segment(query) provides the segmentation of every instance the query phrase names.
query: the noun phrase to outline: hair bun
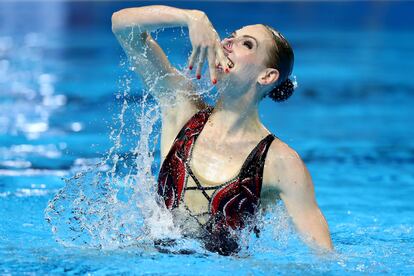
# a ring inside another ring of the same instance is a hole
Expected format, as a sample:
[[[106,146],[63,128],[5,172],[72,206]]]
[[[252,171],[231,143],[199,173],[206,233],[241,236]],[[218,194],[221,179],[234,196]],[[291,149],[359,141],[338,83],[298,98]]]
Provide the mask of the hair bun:
[[[268,95],[271,99],[275,101],[280,102],[287,100],[293,93],[293,92],[296,87],[294,83],[288,78],[272,90],[270,92]]]

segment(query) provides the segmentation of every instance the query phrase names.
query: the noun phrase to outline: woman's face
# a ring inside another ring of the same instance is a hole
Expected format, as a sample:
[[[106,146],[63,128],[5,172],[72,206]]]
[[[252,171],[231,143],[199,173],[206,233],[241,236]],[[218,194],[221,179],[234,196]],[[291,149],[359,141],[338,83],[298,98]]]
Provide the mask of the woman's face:
[[[222,44],[225,54],[229,60],[230,74],[243,81],[248,81],[256,79],[261,71],[267,67],[266,62],[268,58],[268,52],[274,43],[271,35],[264,25],[256,24],[258,25],[252,25],[246,26],[232,33],[232,35],[222,41]]]

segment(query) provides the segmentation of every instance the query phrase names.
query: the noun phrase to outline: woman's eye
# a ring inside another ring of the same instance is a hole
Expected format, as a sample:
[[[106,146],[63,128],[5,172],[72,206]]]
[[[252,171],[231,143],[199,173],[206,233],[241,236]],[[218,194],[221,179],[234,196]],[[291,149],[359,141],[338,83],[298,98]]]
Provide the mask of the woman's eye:
[[[245,46],[249,49],[252,49],[253,47],[253,43],[252,42],[247,40],[248,41],[244,41],[243,44]]]

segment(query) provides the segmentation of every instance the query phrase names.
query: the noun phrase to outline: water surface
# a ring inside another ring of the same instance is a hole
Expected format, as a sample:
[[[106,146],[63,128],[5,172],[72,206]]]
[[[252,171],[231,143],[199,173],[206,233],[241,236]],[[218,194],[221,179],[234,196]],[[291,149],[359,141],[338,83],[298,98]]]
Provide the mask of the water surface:
[[[249,250],[238,257],[224,257],[204,251],[192,243],[181,245],[195,248],[196,254],[188,255],[160,253],[151,246],[111,246],[110,239],[103,238],[100,243],[107,241],[105,249],[66,247],[56,241],[43,213],[48,203],[65,183],[62,178],[69,178],[105,157],[117,141],[109,138],[120,128],[119,119],[125,92],[129,86],[127,100],[133,106],[123,119],[128,129],[142,131],[132,111],[139,112],[143,94],[140,81],[125,71],[122,52],[110,30],[110,16],[113,11],[135,3],[1,2],[0,7],[0,198],[0,272],[5,273],[83,273],[110,274],[126,272],[157,274],[225,274],[237,271],[243,274],[347,274],[351,273],[412,274],[414,270],[414,206],[411,201],[414,190],[414,161],[413,124],[414,82],[410,75],[414,68],[414,22],[409,12],[414,8],[413,2],[298,3],[268,3],[176,2],[175,6],[204,9],[222,36],[244,25],[261,22],[277,27],[291,42],[295,50],[296,63],[294,72],[300,86],[287,103],[276,104],[265,99],[260,108],[260,114],[266,126],[301,155],[312,174],[318,202],[329,223],[336,254],[328,257],[312,254],[289,229],[287,221],[282,218],[275,222],[269,217],[260,239],[252,239]],[[159,39],[175,66],[184,66],[191,46],[179,28],[159,34]],[[121,153],[126,153],[136,146],[137,137],[130,131],[117,149]],[[152,171],[157,173],[159,153],[156,149]]]

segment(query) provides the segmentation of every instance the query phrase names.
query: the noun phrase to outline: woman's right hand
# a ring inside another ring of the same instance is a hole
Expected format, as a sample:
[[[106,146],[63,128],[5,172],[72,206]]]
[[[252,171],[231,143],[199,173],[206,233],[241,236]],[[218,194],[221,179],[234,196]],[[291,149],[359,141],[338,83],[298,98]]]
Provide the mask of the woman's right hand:
[[[196,10],[190,10],[188,15],[189,20],[188,24],[190,40],[193,48],[189,61],[189,69],[191,70],[196,62],[196,76],[200,80],[202,68],[207,57],[210,74],[210,77],[213,84],[217,83],[217,76],[216,67],[219,63],[225,72],[230,72],[227,63],[227,59],[223,51],[219,36],[204,12]]]

